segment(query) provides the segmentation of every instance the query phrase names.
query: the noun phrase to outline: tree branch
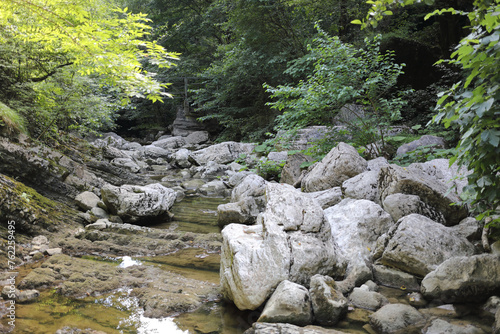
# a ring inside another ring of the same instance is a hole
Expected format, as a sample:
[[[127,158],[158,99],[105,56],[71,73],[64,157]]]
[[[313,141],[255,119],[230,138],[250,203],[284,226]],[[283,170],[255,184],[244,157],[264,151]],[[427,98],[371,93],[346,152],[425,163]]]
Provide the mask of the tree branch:
[[[69,63],[62,64],[56,67],[45,75],[41,77],[29,79],[30,82],[40,82],[45,80],[51,76],[57,73],[57,70],[64,67],[68,66],[73,65],[73,62],[69,62]]]

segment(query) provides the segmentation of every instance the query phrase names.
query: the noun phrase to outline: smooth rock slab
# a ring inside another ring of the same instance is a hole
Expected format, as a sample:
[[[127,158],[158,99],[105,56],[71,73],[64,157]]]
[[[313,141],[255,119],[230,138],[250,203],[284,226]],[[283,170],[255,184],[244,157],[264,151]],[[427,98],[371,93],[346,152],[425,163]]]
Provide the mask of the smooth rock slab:
[[[257,321],[259,322],[282,323],[289,323],[301,326],[311,324],[312,320],[312,310],[309,292],[306,288],[298,284],[285,280],[280,283],[267,303],[261,315]]]
[[[393,333],[420,322],[424,322],[425,317],[413,307],[405,304],[388,304],[379,309],[379,310],[370,316],[370,324],[379,334],[386,334]]]
[[[500,255],[483,254],[467,257],[454,257],[445,261],[433,271],[426,276],[422,282],[422,292],[426,298],[433,299],[439,299],[447,303],[470,302],[479,302],[484,301],[490,296],[500,294]]]

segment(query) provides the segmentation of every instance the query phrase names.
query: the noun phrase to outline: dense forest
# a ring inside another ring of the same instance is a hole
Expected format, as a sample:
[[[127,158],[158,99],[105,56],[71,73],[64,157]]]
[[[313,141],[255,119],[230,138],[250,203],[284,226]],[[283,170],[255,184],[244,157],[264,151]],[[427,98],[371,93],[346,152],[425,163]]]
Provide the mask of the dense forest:
[[[335,126],[340,111],[361,108],[364,115],[347,124],[349,140],[362,151],[372,143],[383,141],[377,155],[386,155],[391,140],[402,140],[401,136],[389,139],[385,136],[391,126],[401,125],[409,139],[424,134],[436,134],[444,137],[455,150],[446,153],[474,172],[469,177],[469,201],[488,213],[493,213],[499,202],[500,113],[498,104],[500,5],[499,0],[405,0],[366,1],[362,0],[147,0],[76,0],[69,4],[60,0],[38,1],[0,0],[0,104],[1,128],[4,133],[27,132],[35,140],[50,141],[63,132],[77,131],[83,133],[112,130],[129,135],[141,136],[167,129],[174,119],[179,105],[188,106],[210,130],[214,140],[230,140],[275,143],[275,135],[289,136],[299,129],[312,125]],[[330,141],[340,140],[335,133]],[[319,145],[332,146],[328,141]]]

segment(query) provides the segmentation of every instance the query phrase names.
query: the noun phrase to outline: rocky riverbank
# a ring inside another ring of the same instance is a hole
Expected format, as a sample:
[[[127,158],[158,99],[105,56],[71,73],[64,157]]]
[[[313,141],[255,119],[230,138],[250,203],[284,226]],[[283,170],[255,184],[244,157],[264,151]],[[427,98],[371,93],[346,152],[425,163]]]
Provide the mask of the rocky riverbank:
[[[500,320],[500,256],[484,252],[480,240],[482,225],[469,217],[466,208],[450,205],[457,202],[464,182],[456,178],[465,175],[442,159],[403,168],[389,163],[383,158],[366,161],[351,146],[341,143],[322,160],[305,171],[299,167],[306,157],[273,151],[265,159],[286,161],[280,183],[268,181],[250,171],[240,172],[243,163],[249,165],[260,159],[253,144],[230,142],[211,145],[205,132],[199,131],[183,137],[163,136],[147,146],[127,141],[112,133],[89,143],[76,139],[54,148],[38,145],[23,137],[16,140],[0,139],[0,206],[3,236],[8,221],[16,221],[16,264],[41,263],[16,281],[17,289],[34,291],[52,288],[62,295],[79,298],[127,289],[138,299],[147,316],[158,318],[195,310],[208,301],[218,300],[221,295],[241,309],[259,313],[249,333],[336,333],[348,330],[348,322],[366,333],[489,333]],[[122,268],[116,262],[97,260],[101,258],[173,256],[187,249],[198,249],[207,255],[220,253],[220,285],[209,279],[191,278],[162,269],[141,264]],[[231,197],[231,203],[219,205],[218,219],[223,232],[200,233],[175,229],[158,229],[147,226],[172,218],[172,205],[191,195]],[[388,296],[386,286],[397,289],[403,293],[399,299]],[[7,271],[7,254],[4,246],[0,266]],[[31,303],[38,297],[33,293]]]

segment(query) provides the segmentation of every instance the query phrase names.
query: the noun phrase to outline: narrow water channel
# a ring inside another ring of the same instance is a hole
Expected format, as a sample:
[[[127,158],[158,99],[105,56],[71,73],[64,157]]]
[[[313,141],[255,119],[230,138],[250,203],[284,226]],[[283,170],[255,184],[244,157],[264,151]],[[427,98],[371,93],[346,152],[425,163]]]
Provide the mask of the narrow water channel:
[[[66,326],[100,331],[111,334],[154,334],[172,334],[211,333],[234,334],[241,333],[250,327],[258,316],[257,312],[241,312],[231,304],[220,300],[208,300],[196,311],[162,319],[146,318],[135,297],[131,296],[130,291],[116,291],[110,294],[79,299],[70,298],[62,296],[54,290],[41,291],[41,295],[36,303],[17,305],[17,319],[14,334],[54,334],[57,330]],[[189,278],[219,284],[220,253],[208,253],[205,249],[187,248],[166,256],[131,258],[127,257],[115,259],[117,265],[130,265],[139,264],[156,267],[179,274]],[[186,197],[180,202],[175,204],[172,209],[174,220],[150,227],[197,233],[221,233],[217,223],[217,206],[222,203],[227,203],[227,198]],[[109,258],[92,257],[98,261],[110,261]]]

